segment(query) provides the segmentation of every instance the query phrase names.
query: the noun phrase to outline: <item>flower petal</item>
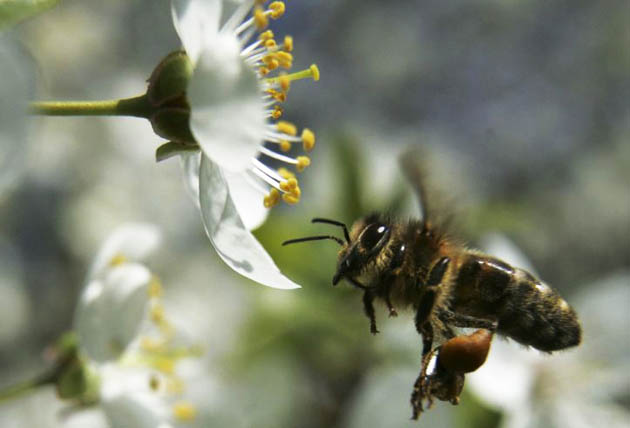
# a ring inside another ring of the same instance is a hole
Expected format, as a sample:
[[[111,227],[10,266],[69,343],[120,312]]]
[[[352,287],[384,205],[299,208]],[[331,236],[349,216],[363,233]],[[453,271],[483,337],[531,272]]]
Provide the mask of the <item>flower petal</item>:
[[[206,232],[219,255],[231,268],[240,274],[264,285],[276,288],[286,289],[299,288],[299,286],[284,276],[277,267],[269,255],[251,233],[246,229],[233,201],[222,171],[217,165],[204,156],[201,161],[200,178],[200,196],[201,212]]]
[[[180,156],[184,178],[185,187],[195,203],[199,208],[199,173],[201,157],[201,153],[197,153],[191,154],[187,153]]]
[[[252,68],[245,64],[240,56],[240,46],[237,39],[229,34],[221,34],[204,48],[189,85],[188,94],[191,106],[190,126],[193,134],[204,153],[223,168],[235,172],[243,171],[250,166],[252,157],[256,156],[263,139],[266,128],[264,107],[257,78]]]
[[[218,33],[222,7],[222,0],[172,0],[171,5],[171,9],[174,25],[186,52],[194,65],[196,63],[203,48],[205,40],[212,37]]]
[[[91,281],[85,288],[78,303],[75,315],[75,326],[82,351],[91,359],[98,362],[110,361],[118,358],[128,345],[137,335],[146,311],[149,298],[148,287],[151,275],[147,268],[139,264],[126,263],[109,270],[105,278]]]
[[[232,173],[224,170],[224,177],[227,182],[230,194],[243,223],[247,230],[254,230],[263,224],[269,213],[269,209],[265,208],[263,204],[263,198],[261,194],[248,180],[246,173]]]
[[[159,427],[168,422],[169,414],[166,401],[155,391],[150,388],[151,380],[151,371],[135,367],[121,367],[110,364],[103,367],[101,374],[102,383],[101,390],[101,404],[109,422],[112,427],[127,427],[152,428]]]
[[[148,223],[128,223],[117,228],[107,239],[101,247],[90,268],[88,275],[88,281],[103,273],[106,268],[111,265],[112,260],[116,257],[121,256],[126,260],[131,261],[142,261],[147,257],[157,248],[161,241],[161,233],[157,227]]]

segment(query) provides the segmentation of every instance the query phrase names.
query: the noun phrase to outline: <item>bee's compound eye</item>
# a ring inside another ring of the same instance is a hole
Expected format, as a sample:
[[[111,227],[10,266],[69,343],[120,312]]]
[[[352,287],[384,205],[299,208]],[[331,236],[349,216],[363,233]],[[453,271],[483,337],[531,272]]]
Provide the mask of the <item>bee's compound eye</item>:
[[[373,249],[379,242],[383,237],[388,230],[388,227],[382,224],[374,223],[367,226],[360,239],[362,246],[367,249]]]

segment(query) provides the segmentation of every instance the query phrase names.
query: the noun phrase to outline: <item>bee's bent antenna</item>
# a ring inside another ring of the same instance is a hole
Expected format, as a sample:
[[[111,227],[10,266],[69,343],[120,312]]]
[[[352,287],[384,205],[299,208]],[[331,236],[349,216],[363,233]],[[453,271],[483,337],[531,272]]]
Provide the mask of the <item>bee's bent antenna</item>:
[[[305,242],[308,241],[319,240],[330,239],[336,241],[339,245],[343,246],[344,242],[340,239],[338,237],[327,235],[322,235],[318,236],[314,236],[294,239],[293,239],[282,242],[282,246],[295,243]]]
[[[323,218],[313,218],[311,223],[324,223],[342,227],[343,228],[344,236],[348,244],[349,242],[350,244],[350,238],[347,227],[344,223],[335,220]]]

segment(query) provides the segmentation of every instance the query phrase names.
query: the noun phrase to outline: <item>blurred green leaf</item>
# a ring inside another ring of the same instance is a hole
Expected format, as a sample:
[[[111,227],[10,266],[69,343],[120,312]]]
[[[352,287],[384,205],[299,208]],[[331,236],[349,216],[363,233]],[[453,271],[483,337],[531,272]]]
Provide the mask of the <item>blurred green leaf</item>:
[[[58,0],[0,0],[0,31],[3,31],[34,15],[53,7],[60,1]]]

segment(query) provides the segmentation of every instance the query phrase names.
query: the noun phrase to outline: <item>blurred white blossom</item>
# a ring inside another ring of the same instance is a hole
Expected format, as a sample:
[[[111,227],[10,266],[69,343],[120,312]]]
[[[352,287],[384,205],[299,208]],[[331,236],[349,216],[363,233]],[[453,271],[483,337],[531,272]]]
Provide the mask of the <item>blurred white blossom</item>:
[[[155,250],[161,239],[157,228],[147,224],[128,224],[115,231],[102,246],[92,265],[76,311],[75,320],[80,355],[85,359],[91,377],[98,380],[98,403],[111,426],[148,427],[175,426],[179,423],[195,421],[199,407],[187,397],[186,383],[188,379],[202,380],[202,369],[199,358],[201,350],[181,340],[161,301],[162,289],[159,281],[141,261]],[[207,387],[204,392],[209,395],[211,390]]]
[[[249,231],[259,226],[266,218],[267,210],[282,200],[292,205],[300,200],[301,191],[294,173],[285,168],[274,170],[264,162],[283,162],[300,172],[311,163],[307,156],[291,157],[266,147],[265,142],[287,153],[295,143],[302,143],[304,151],[310,151],[315,143],[314,133],[305,128],[299,137],[295,125],[278,119],[284,110],[278,105],[285,100],[291,81],[308,77],[319,79],[319,72],[316,66],[300,72],[268,77],[271,71],[292,67],[293,39],[288,37],[278,44],[270,30],[265,31],[269,18],[276,19],[283,15],[285,6],[282,1],[274,1],[264,10],[259,2],[248,0],[237,2],[214,0],[172,0],[173,23],[195,69],[186,91],[191,107],[190,128],[204,155],[183,155],[186,180],[193,194],[198,200],[207,234],[222,259],[238,273],[264,285],[286,289],[300,287],[281,274],[271,258]],[[249,43],[250,38],[258,34],[258,38]]]

